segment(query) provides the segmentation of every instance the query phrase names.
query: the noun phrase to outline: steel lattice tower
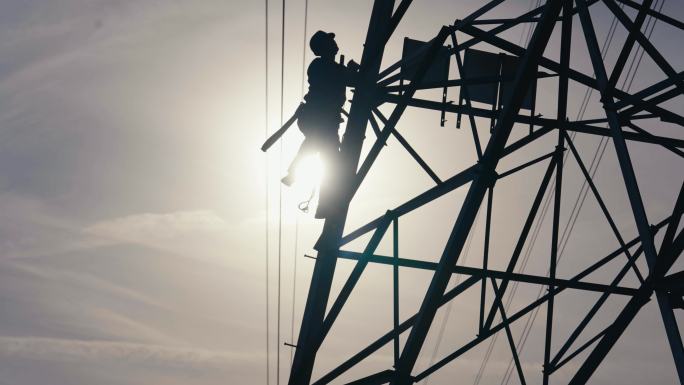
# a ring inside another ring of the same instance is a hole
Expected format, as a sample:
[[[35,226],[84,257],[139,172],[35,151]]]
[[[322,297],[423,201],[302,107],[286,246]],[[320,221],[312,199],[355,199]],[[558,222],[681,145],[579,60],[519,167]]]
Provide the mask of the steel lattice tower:
[[[641,30],[648,16],[683,31],[684,24],[653,9],[653,1],[601,0],[627,32],[627,37],[612,68],[605,68],[591,15],[598,0],[550,0],[530,12],[505,19],[487,19],[483,16],[505,0],[490,0],[475,12],[440,29],[434,38],[411,56],[380,70],[386,44],[409,7],[412,1],[375,0],[361,60],[360,79],[355,90],[341,148],[342,162],[336,176],[339,213],[327,218],[316,248],[318,252],[308,294],[290,377],[289,384],[328,384],[386,345],[394,343],[394,367],[366,375],[354,384],[415,384],[498,333],[505,335],[521,382],[525,382],[510,326],[540,306],[545,316],[542,380],[547,385],[554,372],[582,352],[584,359],[576,362],[577,368],[569,384],[585,384],[645,304],[656,300],[680,381],[684,385],[684,350],[673,310],[682,306],[684,272],[670,272],[684,245],[684,232],[679,229],[684,203],[684,184],[671,208],[671,215],[649,222],[626,142],[646,142],[656,151],[670,151],[681,157],[684,140],[668,135],[659,135],[640,127],[655,119],[684,129],[684,116],[661,105],[681,97],[684,92],[684,76],[662,56]],[[387,264],[394,268],[394,327],[321,378],[311,378],[317,353],[368,264]],[[563,163],[565,154],[576,162],[620,246],[607,256],[596,255],[592,263],[569,278],[556,277]],[[391,135],[396,136],[436,185],[354,231],[344,231],[351,200]],[[478,161],[447,179],[440,179],[394,128],[408,107],[460,114],[470,120]],[[397,219],[460,187],[468,189],[437,263],[375,254],[383,235],[391,231],[397,239]],[[493,270],[487,264],[492,202],[496,182],[535,164],[547,164],[540,185],[533,187],[533,202],[514,247],[506,256],[506,270]],[[578,152],[571,133],[608,138],[613,144],[637,234],[623,237]],[[439,309],[469,289],[480,287],[479,326],[470,342],[449,348],[452,352],[421,372],[415,372],[415,364]],[[462,77],[432,84],[423,80],[447,44],[461,75],[464,65],[461,55],[470,48],[483,43],[517,60],[510,78],[483,79]],[[515,270],[547,188],[553,198],[547,275],[522,274]],[[553,334],[555,297],[566,291],[599,293],[599,299],[569,336]],[[429,270],[432,278],[418,311],[411,317],[399,321],[397,269]],[[632,94],[617,86],[632,51],[640,46],[667,77]],[[521,114],[528,89],[544,76],[557,78],[557,116],[549,117]],[[605,118],[573,121],[567,118],[569,81],[591,88],[599,94]],[[468,267],[457,264],[481,205],[486,213],[485,247],[482,267]],[[508,81],[510,86],[497,109],[475,108],[468,100],[467,87]],[[539,284],[546,289],[540,297],[515,312],[506,312],[502,300],[511,283]],[[626,303],[606,328],[589,337],[584,329],[609,296],[624,296]],[[573,22],[581,28],[594,73],[583,73],[570,67]],[[524,151],[541,138],[553,137],[554,147],[509,170],[497,170],[501,158]],[[460,87],[466,102],[457,104],[415,98],[419,89]],[[356,261],[337,298],[329,298],[338,257]],[[522,23],[531,23],[533,31],[526,47],[507,41],[500,34]],[[618,260],[621,267],[610,282],[598,283],[584,279],[592,272]],[[560,37],[560,53],[558,62],[543,55],[554,30]],[[474,122],[474,117],[492,119],[491,133],[481,144]],[[360,156],[368,124],[376,131],[375,141],[364,159]],[[354,252],[343,248],[352,241],[370,233],[370,239],[362,251]],[[415,69],[405,84],[400,69],[411,60]],[[512,131],[530,128],[530,133],[517,141],[509,141]],[[459,285],[449,288],[449,280],[455,273],[467,277]],[[623,285],[625,275],[634,273],[639,279],[637,285]],[[386,119],[377,109],[382,104],[393,106]],[[641,273],[636,264],[642,258],[648,267]],[[468,37],[459,43],[457,33]],[[399,343],[400,334],[406,339],[402,347]],[[581,335],[586,344],[576,343]],[[561,349],[553,349],[552,339]],[[632,19],[625,10],[637,15]]]

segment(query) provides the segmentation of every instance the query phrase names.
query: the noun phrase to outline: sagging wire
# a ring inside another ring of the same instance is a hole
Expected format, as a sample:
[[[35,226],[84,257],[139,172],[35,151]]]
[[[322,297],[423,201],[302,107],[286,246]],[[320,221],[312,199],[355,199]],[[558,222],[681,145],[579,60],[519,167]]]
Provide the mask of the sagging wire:
[[[575,215],[571,216],[572,222],[568,221],[561,237],[561,246],[559,249],[559,261],[563,255],[576,222],[589,190],[587,181],[584,180],[579,196],[581,195],[581,200]],[[627,75],[623,81],[622,88],[626,87],[626,92],[631,89],[635,76],[641,62],[644,52],[642,46],[638,46],[628,68]],[[590,164],[591,178],[594,178],[609,142],[608,138],[602,138]],[[533,325],[539,312],[537,307],[527,319],[519,342],[519,350],[522,351],[529,336]],[[649,32],[647,38],[650,39],[657,21],[658,20],[649,16],[644,29]],[[508,384],[513,373],[512,361],[510,359],[507,370],[501,384],[506,385]],[[665,0],[663,0],[658,7],[658,0],[654,4],[654,8],[659,7],[658,12],[662,10]],[[543,287],[541,287],[537,297],[540,298],[543,293]],[[582,113],[582,118],[586,109],[586,105]],[[620,8],[624,8],[623,3]],[[605,59],[605,51],[603,57]]]

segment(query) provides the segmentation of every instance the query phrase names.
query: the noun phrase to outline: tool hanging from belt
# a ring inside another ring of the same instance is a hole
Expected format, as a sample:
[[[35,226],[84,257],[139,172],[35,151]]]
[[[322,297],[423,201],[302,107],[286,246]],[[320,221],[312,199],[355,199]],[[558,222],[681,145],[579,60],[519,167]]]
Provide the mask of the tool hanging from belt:
[[[265,152],[276,142],[280,139],[298,118],[300,114],[305,103],[300,103],[300,104],[292,116],[284,123],[282,127],[268,138],[264,143],[261,148],[262,151]]]

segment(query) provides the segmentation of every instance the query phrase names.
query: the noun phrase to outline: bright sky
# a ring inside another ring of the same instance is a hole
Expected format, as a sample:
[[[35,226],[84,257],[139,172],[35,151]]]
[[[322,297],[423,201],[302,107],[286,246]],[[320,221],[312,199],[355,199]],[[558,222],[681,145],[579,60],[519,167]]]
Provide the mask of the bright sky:
[[[291,341],[292,298],[296,334],[313,264],[308,255],[323,223],[297,211],[295,206],[310,193],[303,187],[283,190],[281,342],[275,343],[279,180],[302,136],[294,129],[286,135],[282,159],[277,144],[267,156],[258,150],[264,138],[264,2],[153,0],[138,1],[70,0],[38,1],[0,0],[0,310],[0,384],[198,384],[265,383],[265,278],[266,178],[270,193],[271,371],[275,371],[275,347],[281,346],[282,377],[286,378],[291,351],[281,343]],[[331,368],[391,327],[391,269],[370,267],[321,351],[316,374]],[[656,307],[649,303],[596,374],[593,384],[674,383],[676,374]],[[429,179],[395,141],[391,140],[354,201],[348,225],[350,230],[432,186]],[[410,110],[397,127],[444,180],[476,161],[466,119],[461,130],[454,129],[455,116],[449,114],[446,128],[439,128],[439,114]],[[654,145],[629,146],[652,224],[668,215],[683,179],[680,158]],[[401,221],[401,255],[435,262],[442,249],[466,189],[461,189]],[[545,167],[538,165],[523,175],[497,183],[492,255],[510,253]],[[336,32],[341,54],[359,61],[372,1],[309,1],[309,34],[319,29]],[[481,1],[416,1],[388,45],[385,65],[399,58],[403,36],[427,41],[441,26],[472,12]],[[590,195],[567,247],[558,276],[567,277],[618,245]],[[287,1],[284,114],[287,119],[301,99],[304,0]],[[636,233],[611,144],[597,173],[598,184],[626,240]],[[477,297],[473,292],[454,305],[437,357],[442,357],[473,336]],[[280,2],[270,2],[270,132],[278,128],[280,116]],[[678,72],[684,66],[680,31],[658,23],[651,39]],[[402,272],[402,319],[414,313],[431,277],[427,273]],[[465,383],[472,383],[488,344],[482,344],[434,379],[462,378]],[[567,334],[593,298],[586,296],[560,299],[557,331]],[[543,350],[540,316],[522,360],[530,376],[539,376]],[[498,383],[510,357],[503,337],[497,343],[483,383]],[[525,272],[544,274],[548,261],[548,232],[542,231]],[[564,176],[567,197],[560,225],[567,219],[582,182],[574,162]],[[646,56],[630,91],[634,92],[665,77]],[[555,117],[555,83],[540,83],[538,112]],[[551,150],[556,138],[548,138],[527,152],[501,164],[502,171]],[[391,366],[391,350],[385,349],[349,378]],[[483,219],[478,220],[469,259],[462,263],[476,266],[481,260]],[[530,0],[511,0],[491,17],[500,17],[528,10]],[[592,75],[584,46],[573,47],[572,67]],[[625,299],[610,301],[592,331],[612,320]],[[588,164],[599,139],[578,136],[576,143]],[[594,21],[602,42],[611,21],[602,5]],[[571,85],[570,116],[575,118],[585,88]],[[684,20],[684,7],[676,0],[667,0],[662,12]],[[651,121],[651,132],[682,137],[676,126]],[[432,333],[416,368],[427,368],[436,341]],[[521,287],[515,309],[537,294],[537,287]],[[620,27],[607,61],[614,60],[625,35]],[[597,95],[593,95],[585,118],[600,117]],[[620,267],[616,265],[594,277],[602,283]],[[350,262],[340,262],[338,281],[351,270]],[[667,105],[674,111],[683,111],[682,96]],[[515,28],[506,37],[517,43],[524,31]],[[557,57],[557,37],[552,38],[548,56]],[[478,120],[482,137],[488,136],[488,121]],[[297,287],[293,297],[293,266],[297,254]],[[503,269],[507,256],[493,258],[492,265]],[[389,235],[378,252],[391,255]],[[567,380],[571,369],[558,371],[558,381]],[[528,129],[522,126],[513,137],[520,138]],[[439,326],[446,312],[439,312],[435,326]],[[512,330],[516,336],[522,331],[522,323]],[[583,38],[576,27],[573,39]],[[448,98],[458,101],[456,90]],[[360,251],[361,242],[349,247]]]

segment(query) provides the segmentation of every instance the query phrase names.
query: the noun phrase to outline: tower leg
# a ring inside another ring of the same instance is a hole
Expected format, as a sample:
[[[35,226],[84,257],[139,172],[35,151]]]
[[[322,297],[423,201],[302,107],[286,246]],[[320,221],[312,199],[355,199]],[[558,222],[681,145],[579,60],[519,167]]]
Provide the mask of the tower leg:
[[[289,378],[289,385],[304,385],[310,382],[317,351],[320,346],[324,319],[337,259],[337,252],[343,232],[349,203],[354,194],[338,191],[338,208],[333,215],[326,218],[322,233],[317,244],[318,253],[309,289],[299,334],[297,346]],[[394,5],[394,0],[375,0],[360,65],[360,74],[362,78],[356,88],[339,159],[340,164],[335,167],[338,172],[329,183],[335,183],[338,187],[330,190],[342,190],[342,186],[350,185],[349,180],[354,174],[360,157],[360,148],[363,141],[366,125],[371,113],[371,102],[370,95],[378,74],[384,46],[388,37],[387,31]]]

